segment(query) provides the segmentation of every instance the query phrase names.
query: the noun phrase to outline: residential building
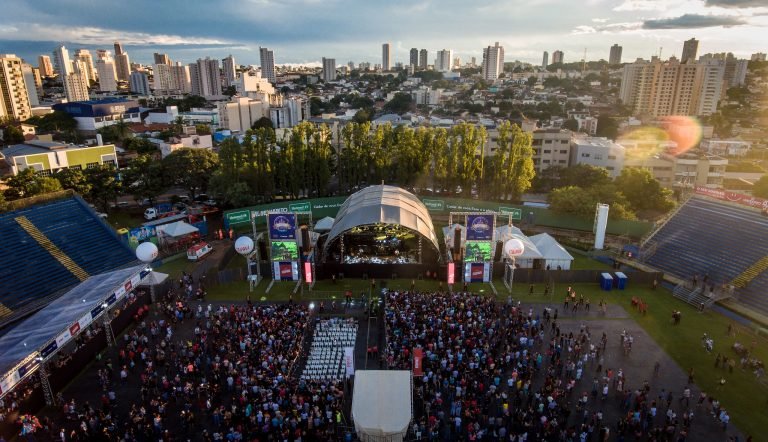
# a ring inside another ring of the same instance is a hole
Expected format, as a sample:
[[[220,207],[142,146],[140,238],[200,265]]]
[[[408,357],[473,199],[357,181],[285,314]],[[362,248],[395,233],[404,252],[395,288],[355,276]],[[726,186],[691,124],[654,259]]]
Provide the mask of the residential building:
[[[570,145],[572,134],[570,131],[563,129],[538,129],[533,131],[532,137],[533,157],[534,167],[538,173],[552,166],[567,167],[570,165]]]
[[[675,179],[674,186],[689,188],[699,186],[714,188],[722,188],[725,172],[728,164],[728,160],[720,156],[702,153],[697,151],[689,151],[676,156],[666,155],[673,162]]]
[[[153,56],[154,58],[154,64],[163,64],[170,65],[171,61],[168,55],[169,54],[156,53],[155,52]]]
[[[697,54],[699,41],[694,38],[692,38],[684,42],[682,55],[681,58],[681,63],[685,63],[691,61],[695,61],[697,58]]]
[[[234,132],[245,133],[255,122],[264,117],[269,115],[269,102],[262,100],[245,97],[233,97],[229,102],[218,102],[217,105],[219,116],[220,127],[224,129],[228,129]]]
[[[83,170],[103,164],[109,164],[118,165],[115,145],[103,145],[91,147],[79,147],[69,144],[47,141],[33,140],[17,145],[12,145],[3,150],[3,155],[14,176],[28,168],[32,168],[38,173],[46,176],[64,169],[74,169]]]
[[[89,50],[85,49],[78,49],[75,53],[75,60],[82,62],[84,65],[84,70],[80,72],[85,74],[90,84],[91,81],[96,82],[97,80],[97,74],[93,60],[92,54]]]
[[[766,53],[755,53],[751,55],[750,60],[753,61],[766,61]]]
[[[419,63],[418,65],[420,70],[426,70],[428,65],[428,51],[425,49],[421,49],[419,52]]]
[[[237,77],[236,64],[235,59],[231,54],[222,60],[222,64],[224,81],[224,87],[230,87]]]
[[[29,101],[30,107],[35,107],[40,105],[40,99],[42,95],[42,86],[39,71],[31,65],[22,62],[22,71]]]
[[[310,117],[309,102],[298,97],[291,97],[282,99],[282,103],[277,103],[269,109],[270,114],[269,116],[273,123],[274,129],[289,128],[295,126],[300,122]]]
[[[609,60],[609,64],[614,65],[621,64],[622,52],[623,48],[617,44],[614,44],[610,49]]]
[[[414,67],[418,67],[419,57],[419,49],[417,48],[412,48],[410,51],[410,62],[409,64]]]
[[[737,59],[732,53],[728,52],[729,53],[706,54],[698,58],[700,62],[714,60],[719,60],[724,62],[725,69],[724,74],[724,80],[728,88],[733,87],[743,86],[745,83],[749,60],[743,59]]]
[[[174,80],[173,70],[173,66],[166,64],[155,64],[153,68],[153,87],[155,95],[166,95],[170,94],[178,89]]]
[[[99,90],[103,92],[114,92],[118,91],[117,76],[114,60],[107,53],[98,59],[95,64],[96,69],[99,81]]]
[[[158,139],[155,143],[158,147],[161,153],[161,158],[164,158],[173,152],[182,149],[204,149],[211,150],[213,146],[213,139],[211,134],[201,135],[195,133],[191,134],[183,134],[179,136],[171,137],[168,142],[164,142]]]
[[[54,76],[54,71],[50,56],[44,55],[40,55],[38,58],[38,68],[42,77],[50,77]]]
[[[53,51],[53,58],[55,70],[56,74],[60,77],[73,73],[73,70],[71,62],[68,51],[65,46],[61,45]]]
[[[275,87],[266,78],[262,77],[260,72],[256,71],[251,71],[249,72],[243,72],[237,80],[233,84],[236,88],[237,94],[243,97],[246,97],[262,99],[269,101],[267,96],[275,94]]]
[[[65,103],[61,103],[53,105],[54,111],[62,111],[68,113],[77,121],[79,130],[91,133],[95,133],[98,129],[112,125],[121,120],[130,123],[141,123],[140,110],[138,100],[130,100],[114,97],[96,100]]]
[[[328,58],[322,57],[323,81],[326,82],[331,82],[336,80],[336,60],[332,58]]]
[[[564,63],[564,55],[563,51],[559,50],[557,50],[553,52],[552,57],[552,64],[560,64]]]
[[[435,63],[435,70],[439,72],[451,72],[451,65],[453,57],[453,51],[451,50],[444,49],[437,52]]]
[[[744,157],[751,149],[753,143],[749,141],[737,140],[703,139],[700,144],[700,149],[705,152],[711,154],[723,156],[733,156]]]
[[[207,57],[204,59],[198,59],[197,62],[189,65],[192,94],[202,96],[207,98],[221,96],[221,84],[220,80],[218,60]]]
[[[146,96],[150,95],[150,89],[148,77],[146,73],[142,72],[132,72],[130,76],[130,91],[136,94]]]
[[[440,100],[442,96],[443,89],[434,89],[434,90],[429,87],[424,86],[411,92],[411,95],[415,105],[421,105],[436,106],[440,104]]]
[[[545,70],[548,65],[549,57],[549,53],[546,51],[543,52],[542,66],[541,67]]]
[[[276,83],[275,63],[274,56],[274,52],[266,48],[260,48],[260,57],[261,75],[275,85]]]
[[[570,147],[570,165],[585,164],[605,168],[611,177],[615,177],[619,175],[624,165],[625,148],[622,146],[604,137],[599,137],[583,136],[576,134],[571,138]]]
[[[13,54],[0,54],[0,118],[7,117],[21,121],[24,121],[32,116],[31,110],[30,99],[31,95],[37,98],[36,93],[30,94],[26,84],[22,64],[22,60]]]
[[[712,60],[697,62],[681,63],[673,57],[665,63],[655,58],[651,61],[640,60],[625,65],[620,92],[620,98],[624,104],[631,107],[636,115],[664,116],[673,115],[709,115],[715,112],[720,98],[725,68],[723,60]]]
[[[391,47],[391,43],[384,43],[382,46],[382,71],[390,71],[392,67]]]
[[[89,98],[88,84],[86,74],[82,73],[71,73],[64,76],[62,80],[67,101],[72,102],[87,101]]]
[[[191,93],[191,81],[190,77],[189,66],[185,65],[180,62],[175,62],[175,64],[171,65],[171,74],[173,78],[173,83],[175,90],[182,94],[186,94]]]
[[[482,70],[484,80],[492,81],[497,79],[503,74],[504,60],[504,49],[497,41],[494,46],[489,46],[483,50],[483,65]]]
[[[114,46],[115,54],[114,58],[116,74],[119,81],[129,81],[131,73],[130,64],[130,60],[128,54],[124,50],[121,43],[115,41]]]

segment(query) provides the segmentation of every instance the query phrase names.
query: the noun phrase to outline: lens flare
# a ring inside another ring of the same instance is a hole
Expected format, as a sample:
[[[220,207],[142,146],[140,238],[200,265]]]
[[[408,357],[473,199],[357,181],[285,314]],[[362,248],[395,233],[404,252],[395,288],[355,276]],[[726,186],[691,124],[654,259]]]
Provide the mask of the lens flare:
[[[675,142],[677,145],[675,149],[669,153],[675,155],[679,155],[686,152],[692,148],[698,145],[702,138],[702,125],[696,118],[687,116],[667,116],[662,119],[662,127],[668,135],[670,140]]]

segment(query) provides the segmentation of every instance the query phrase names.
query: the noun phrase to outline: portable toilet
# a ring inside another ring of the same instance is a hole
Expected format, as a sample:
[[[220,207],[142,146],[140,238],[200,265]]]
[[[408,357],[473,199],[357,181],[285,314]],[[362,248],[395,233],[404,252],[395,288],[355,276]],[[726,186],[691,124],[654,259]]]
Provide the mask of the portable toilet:
[[[622,290],[626,289],[627,279],[628,279],[626,275],[622,272],[615,272],[615,274],[616,282],[615,282],[617,289]]]
[[[613,283],[613,278],[610,273],[604,272],[606,273],[601,273],[600,280],[600,285],[601,289],[605,291],[609,291],[612,289]]]

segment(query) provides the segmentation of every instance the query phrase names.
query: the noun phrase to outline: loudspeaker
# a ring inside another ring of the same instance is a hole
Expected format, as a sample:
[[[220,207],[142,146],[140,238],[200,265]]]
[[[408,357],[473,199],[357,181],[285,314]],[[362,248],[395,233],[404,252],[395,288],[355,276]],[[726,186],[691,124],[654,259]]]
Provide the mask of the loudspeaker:
[[[259,256],[261,260],[269,261],[270,259],[270,255],[269,257],[267,245],[265,241],[258,241],[258,244]]]
[[[501,242],[497,242],[496,245],[494,258],[494,262],[498,262],[502,260],[501,259],[503,248],[503,243]]]
[[[462,236],[460,228],[456,228],[454,232],[454,236],[453,245],[454,253],[459,253],[461,249],[461,240]]]
[[[302,248],[305,253],[309,253],[310,249],[311,249],[311,245],[309,232],[306,226],[305,226],[301,228],[301,234]]]

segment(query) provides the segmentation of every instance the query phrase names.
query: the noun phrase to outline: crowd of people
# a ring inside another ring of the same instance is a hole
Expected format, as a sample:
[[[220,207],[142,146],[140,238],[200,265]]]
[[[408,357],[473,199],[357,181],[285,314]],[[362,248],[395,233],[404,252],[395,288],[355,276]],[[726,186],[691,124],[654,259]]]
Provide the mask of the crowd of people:
[[[557,312],[548,307],[536,312],[509,301],[504,304],[495,303],[492,299],[466,293],[425,293],[392,291],[386,295],[385,318],[387,333],[386,363],[390,369],[411,369],[412,349],[421,348],[424,355],[422,362],[423,375],[414,378],[415,418],[412,436],[421,440],[518,441],[598,441],[636,439],[659,441],[686,441],[694,418],[710,414],[726,428],[730,418],[715,399],[704,393],[695,405],[691,398],[692,371],[687,384],[677,393],[652,388],[649,380],[630,377],[622,368],[606,366],[606,352],[622,351],[608,345],[609,339],[606,334],[596,335],[583,323],[578,331],[565,332],[557,321]],[[626,331],[616,338],[628,359],[633,337]],[[653,374],[658,376],[658,363]]]

